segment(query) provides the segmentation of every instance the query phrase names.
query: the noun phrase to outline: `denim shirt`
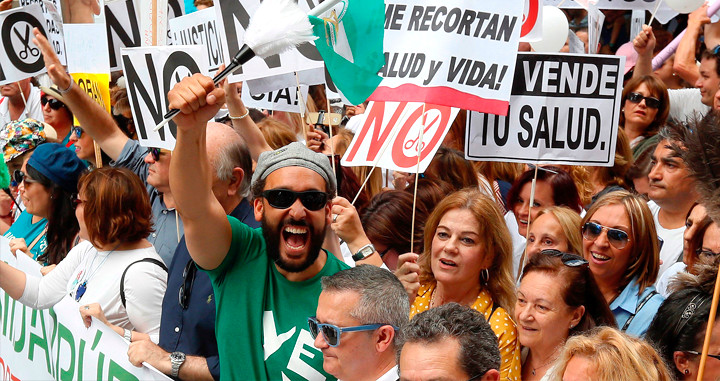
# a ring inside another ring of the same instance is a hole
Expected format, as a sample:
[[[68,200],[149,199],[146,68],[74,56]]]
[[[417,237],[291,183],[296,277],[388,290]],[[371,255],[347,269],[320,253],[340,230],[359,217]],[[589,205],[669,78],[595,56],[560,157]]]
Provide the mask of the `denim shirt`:
[[[215,318],[216,308],[213,288],[208,274],[204,271],[197,270],[191,288],[186,310],[179,305],[179,289],[186,283],[183,277],[183,273],[191,258],[183,236],[169,267],[168,276],[168,287],[163,301],[159,345],[166,351],[170,352],[179,351],[189,355],[205,357],[210,371],[215,380],[220,380],[220,372],[217,342],[215,334]],[[259,222],[254,219],[252,205],[245,199],[229,214],[249,226],[255,228],[260,226]],[[186,284],[192,284],[189,279]]]
[[[664,299],[660,294],[653,295],[635,315],[636,309],[643,299],[655,290],[653,286],[647,287],[638,297],[639,288],[638,279],[634,278],[623,290],[617,298],[610,303],[610,308],[614,315],[619,329],[622,329],[630,317],[634,314],[635,316],[625,332],[630,335],[640,337],[644,335],[657,312]]]

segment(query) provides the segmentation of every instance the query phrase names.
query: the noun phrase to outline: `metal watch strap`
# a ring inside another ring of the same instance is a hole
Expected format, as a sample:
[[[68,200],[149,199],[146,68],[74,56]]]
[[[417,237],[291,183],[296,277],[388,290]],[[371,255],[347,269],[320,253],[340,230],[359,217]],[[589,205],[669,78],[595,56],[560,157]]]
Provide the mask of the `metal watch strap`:
[[[186,357],[186,355],[182,352],[174,352],[170,354],[171,366],[171,376],[174,377],[178,377],[180,368],[185,361]]]

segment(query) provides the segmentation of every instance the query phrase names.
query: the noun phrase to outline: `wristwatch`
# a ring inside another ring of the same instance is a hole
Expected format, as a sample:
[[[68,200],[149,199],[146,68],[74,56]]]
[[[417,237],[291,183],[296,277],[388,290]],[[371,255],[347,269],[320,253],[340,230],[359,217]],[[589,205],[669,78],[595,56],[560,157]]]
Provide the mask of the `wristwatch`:
[[[364,259],[372,254],[376,251],[374,246],[371,243],[366,245],[359,249],[356,253],[352,255],[352,259],[357,262]]]
[[[179,373],[179,370],[182,365],[185,361],[186,359],[186,355],[182,352],[177,351],[179,352],[173,352],[169,355],[171,363],[172,368],[171,369],[171,376],[173,377],[177,377]]]

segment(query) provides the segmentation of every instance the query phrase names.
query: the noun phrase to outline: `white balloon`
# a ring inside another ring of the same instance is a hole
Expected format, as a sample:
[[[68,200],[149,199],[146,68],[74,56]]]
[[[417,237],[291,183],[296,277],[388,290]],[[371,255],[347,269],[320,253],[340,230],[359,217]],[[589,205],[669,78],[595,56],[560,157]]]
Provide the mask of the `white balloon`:
[[[557,7],[545,5],[542,12],[542,40],[529,43],[536,52],[559,52],[567,42],[569,25],[565,14]]]
[[[678,12],[685,14],[690,13],[701,7],[704,4],[705,0],[665,0],[665,2],[669,7]]]

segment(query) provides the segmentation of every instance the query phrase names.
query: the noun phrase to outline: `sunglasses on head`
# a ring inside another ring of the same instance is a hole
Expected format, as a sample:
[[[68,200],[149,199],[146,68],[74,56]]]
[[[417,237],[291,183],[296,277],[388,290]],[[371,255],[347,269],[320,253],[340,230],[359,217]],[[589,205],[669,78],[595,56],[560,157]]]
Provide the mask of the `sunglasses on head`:
[[[286,209],[293,205],[295,201],[299,198],[303,206],[310,211],[316,211],[322,209],[327,204],[328,198],[328,193],[316,190],[310,190],[301,192],[297,192],[286,189],[270,189],[262,192],[262,196],[266,199],[269,205],[277,209]]]
[[[582,232],[583,238],[589,241],[594,241],[600,236],[603,230],[607,230],[607,238],[610,244],[617,249],[621,249],[625,248],[630,240],[628,233],[622,230],[601,225],[594,222],[587,222],[582,227]]]
[[[626,99],[629,101],[638,104],[644,99],[647,107],[657,109],[659,108],[661,103],[660,100],[654,97],[646,97],[639,93],[635,92],[631,92]]]
[[[313,339],[316,339],[321,330],[324,339],[329,346],[336,347],[340,345],[340,336],[344,332],[371,331],[388,324],[375,324],[363,325],[348,327],[340,327],[330,324],[319,323],[315,317],[308,317],[308,325]],[[397,327],[394,327],[397,331]]]
[[[24,181],[28,183],[36,183],[39,181],[29,178],[23,171],[15,169],[13,173],[13,177],[12,178],[14,182],[18,184],[18,185]]]
[[[50,99],[44,96],[42,97],[41,98],[41,105],[44,107],[47,103],[52,108],[50,109],[56,110],[60,109],[60,108],[65,106],[65,104],[60,101],[56,99]]]
[[[77,137],[75,138],[80,139],[81,138],[84,131],[83,130],[81,127],[76,126],[72,128],[72,133]]]
[[[577,255],[576,254],[566,253],[556,249],[547,249],[541,251],[541,254],[550,256],[555,257],[560,257],[563,264],[570,267],[577,267],[588,264],[588,261]]]

